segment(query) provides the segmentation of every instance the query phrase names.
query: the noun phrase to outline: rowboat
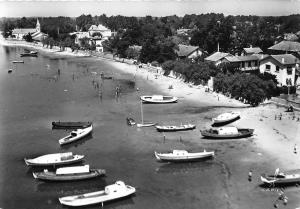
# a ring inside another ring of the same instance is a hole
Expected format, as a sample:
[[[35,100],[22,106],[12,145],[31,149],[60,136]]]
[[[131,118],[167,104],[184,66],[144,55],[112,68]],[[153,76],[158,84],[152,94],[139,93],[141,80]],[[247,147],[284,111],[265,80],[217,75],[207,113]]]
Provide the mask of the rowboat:
[[[158,126],[160,125],[155,126],[157,130],[157,131],[164,132],[178,131],[182,131],[191,130],[196,128],[196,125],[192,124],[183,124],[185,125],[174,126],[176,125],[171,126],[173,125],[169,126],[171,125],[163,126]]]
[[[14,60],[16,61],[12,61],[12,63],[24,63],[24,61],[22,60]]]
[[[133,194],[137,191],[134,187],[127,185],[125,185],[125,183],[121,181],[118,181],[114,184],[106,186],[104,190],[88,193],[78,195],[70,196],[63,197],[59,198],[60,203],[64,205],[71,206],[83,206],[101,203],[103,204],[105,202],[110,201],[128,196]]]
[[[58,165],[69,164],[82,161],[84,157],[84,155],[73,155],[73,153],[72,152],[69,152],[65,153],[58,153],[43,155],[36,158],[30,159],[24,159],[27,166],[47,166]]]
[[[91,133],[93,128],[92,125],[86,128],[80,129],[78,129],[73,131],[67,136],[59,140],[59,144],[62,145],[70,143],[78,140],[86,136]]]
[[[33,172],[33,175],[35,179],[51,181],[67,181],[82,180],[87,179],[94,178],[101,175],[105,175],[105,170],[101,169],[90,169],[89,165],[85,165],[83,166],[65,167],[56,169],[55,173],[54,171],[49,171],[46,169],[42,172]]]
[[[218,128],[212,128],[205,130],[200,130],[200,131],[202,135],[203,136],[207,138],[223,139],[238,138],[248,137],[252,135],[253,135],[254,129],[241,128],[231,127],[222,127]]]
[[[20,56],[23,57],[29,56],[33,57],[37,57],[37,53],[39,52],[36,51],[32,51],[25,53],[21,53]]]
[[[264,184],[273,185],[279,185],[290,184],[294,184],[300,182],[300,173],[296,173],[286,174],[283,172],[279,172],[279,169],[276,169],[275,173],[272,175],[264,175],[266,174],[261,175],[261,180]]]
[[[178,98],[173,96],[169,96],[157,95],[154,95],[150,96],[142,96],[140,97],[143,102],[148,103],[155,103],[157,104],[162,103],[160,104],[167,103],[172,103],[177,102]]]
[[[135,123],[134,119],[127,117],[126,120],[128,125],[132,126],[136,124],[136,121]]]
[[[208,152],[205,150],[202,152],[194,153],[190,153],[185,150],[173,150],[173,152],[167,153],[159,153],[155,152],[155,156],[157,160],[172,162],[178,162],[195,161],[200,160],[206,158],[213,157],[214,155],[214,151]]]
[[[212,119],[214,125],[224,125],[232,122],[239,119],[240,117],[240,113],[238,112],[228,112],[224,113],[220,115],[215,118]]]
[[[59,129],[59,128],[64,129],[69,129],[84,128],[88,127],[92,125],[92,122],[63,122],[60,121],[56,122],[52,122],[52,128]]]

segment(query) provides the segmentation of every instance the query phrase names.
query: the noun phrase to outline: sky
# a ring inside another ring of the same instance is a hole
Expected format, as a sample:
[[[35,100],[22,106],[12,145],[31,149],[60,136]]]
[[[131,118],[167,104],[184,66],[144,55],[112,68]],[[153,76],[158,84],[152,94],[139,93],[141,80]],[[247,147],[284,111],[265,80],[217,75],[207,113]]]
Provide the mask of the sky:
[[[137,16],[144,16],[148,15],[155,16],[164,16],[173,15],[184,16],[185,14],[218,13],[223,13],[226,15],[246,15],[275,16],[295,14],[300,14],[300,0],[0,0],[0,17],[13,17],[60,16],[78,17],[82,14],[100,15],[105,14],[108,16],[114,15]]]

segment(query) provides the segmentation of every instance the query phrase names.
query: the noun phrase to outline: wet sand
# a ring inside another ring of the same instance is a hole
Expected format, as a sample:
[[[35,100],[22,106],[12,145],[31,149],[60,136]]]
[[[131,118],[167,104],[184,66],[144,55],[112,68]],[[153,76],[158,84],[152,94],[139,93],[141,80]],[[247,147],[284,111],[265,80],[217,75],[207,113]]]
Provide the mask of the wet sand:
[[[18,65],[11,75],[5,70],[11,66],[10,62],[21,49],[16,53],[12,48],[6,49],[2,48],[1,52],[0,91],[0,135],[1,145],[0,162],[1,208],[65,208],[58,203],[58,197],[103,189],[105,185],[120,179],[137,188],[137,193],[131,198],[106,204],[105,208],[234,208],[271,208],[278,197],[278,191],[260,187],[259,174],[264,173],[272,173],[277,167],[287,170],[299,168],[299,154],[293,154],[293,145],[297,142],[299,122],[291,117],[289,113],[284,113],[284,109],[269,105],[252,108],[224,97],[217,99],[215,94],[208,93],[201,89],[193,88],[176,81],[163,78],[155,79],[154,75],[147,72],[136,73],[136,66],[90,58],[55,58],[40,56],[36,59],[28,58],[23,65]],[[107,177],[77,183],[44,183],[32,178],[32,169],[27,168],[23,161],[23,157],[32,157],[47,153],[71,151],[75,153],[86,154],[86,162],[96,168],[103,168],[107,170]],[[128,115],[139,122],[140,116],[139,96],[165,93],[180,97],[179,103],[170,105],[144,105],[144,119],[162,124],[189,122],[197,124],[197,129],[192,131],[165,134],[165,141],[162,133],[157,132],[154,128],[141,129],[127,126],[125,120]],[[232,140],[209,140],[201,138],[199,130],[210,126],[212,117],[229,110],[237,110],[241,112],[241,119],[233,124],[242,127],[255,128],[255,136],[246,139]],[[79,120],[94,121],[94,130],[92,136],[69,146],[60,147],[57,140],[68,133],[64,130],[51,130],[51,122],[55,120]],[[181,164],[160,163],[155,160],[154,151],[168,151],[172,149],[185,149],[191,151],[200,151],[204,149],[216,151],[215,159],[195,163]],[[290,201],[286,208],[295,208],[300,206],[298,187],[283,188]],[[115,78],[111,80],[102,80],[98,77],[102,71],[107,75],[111,75]],[[95,82],[102,83],[103,92],[101,100]],[[115,86],[121,86],[121,96],[115,98]],[[253,170],[253,177],[251,182],[247,180],[249,169]],[[274,115],[283,113],[282,120],[275,120]],[[167,89],[171,82],[174,90]],[[99,208],[98,204],[87,208]],[[62,74],[56,73],[59,67]]]

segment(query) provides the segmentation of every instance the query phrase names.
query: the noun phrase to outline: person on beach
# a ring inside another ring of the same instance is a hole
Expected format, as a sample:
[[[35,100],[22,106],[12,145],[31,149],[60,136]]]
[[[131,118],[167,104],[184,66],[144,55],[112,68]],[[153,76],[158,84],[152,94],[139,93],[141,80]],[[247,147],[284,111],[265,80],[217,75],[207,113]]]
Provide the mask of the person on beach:
[[[294,147],[294,154],[297,154],[297,144],[295,144]]]
[[[248,181],[251,182],[252,180],[252,170],[250,170],[248,174]]]

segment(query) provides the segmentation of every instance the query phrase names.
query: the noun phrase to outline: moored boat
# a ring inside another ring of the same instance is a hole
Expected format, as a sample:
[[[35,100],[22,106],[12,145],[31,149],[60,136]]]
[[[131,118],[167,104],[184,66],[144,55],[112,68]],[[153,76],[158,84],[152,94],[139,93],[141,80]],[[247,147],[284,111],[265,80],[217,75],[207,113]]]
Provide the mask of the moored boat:
[[[218,117],[212,119],[213,123],[213,125],[219,125],[217,126],[228,124],[237,120],[240,118],[240,113],[238,112],[228,112],[221,114],[217,116]]]
[[[135,120],[132,118],[127,117],[126,120],[128,125],[132,126],[136,124]]]
[[[29,56],[33,57],[37,57],[37,53],[39,52],[36,51],[28,51],[30,52],[21,53],[20,56],[23,57]]]
[[[184,124],[177,126],[173,125],[172,127],[172,125],[160,126],[159,125],[155,126],[157,130],[157,131],[164,132],[179,131],[181,131],[192,130],[196,128],[196,125],[192,124]]]
[[[24,61],[22,60],[16,60],[12,61],[12,63],[24,63]]]
[[[252,135],[253,135],[254,129],[242,128],[230,127],[226,127],[215,128],[211,128],[206,130],[200,130],[200,131],[202,135],[203,136],[207,138],[222,139],[239,138],[248,137]]]
[[[56,121],[52,122],[52,128],[59,129],[71,129],[84,128],[88,127],[92,125],[92,122],[65,122],[57,121],[55,122]]]
[[[60,203],[64,205],[71,206],[82,206],[95,204],[102,203],[125,197],[133,194],[137,191],[134,187],[127,185],[125,185],[125,183],[121,181],[118,181],[114,184],[106,186],[104,190],[100,191],[71,196],[68,196],[59,198]]]
[[[291,173],[287,174],[283,172],[279,172],[279,169],[276,169],[275,173],[270,175],[264,175],[266,174],[261,175],[261,180],[264,184],[271,185],[278,185],[291,184],[295,184],[300,182],[300,173]]]
[[[203,152],[194,153],[190,153],[185,150],[173,150],[173,152],[167,153],[159,153],[155,152],[155,156],[157,160],[172,162],[176,162],[195,161],[200,160],[202,159],[212,157],[214,156],[214,151],[207,152],[205,149]]]
[[[142,96],[140,97],[143,102],[150,103],[158,103],[156,104],[162,103],[160,104],[167,103],[173,103],[178,101],[178,98],[173,96],[169,96],[157,95],[154,95],[150,96]]]
[[[69,152],[65,153],[57,153],[44,155],[31,159],[24,159],[27,166],[46,166],[59,165],[70,164],[82,161],[84,157],[84,155],[73,155],[73,153],[72,152]]]
[[[67,136],[59,140],[59,144],[62,145],[70,143],[78,140],[86,136],[92,132],[93,127],[92,125],[86,128],[80,129],[78,129],[73,131]]]
[[[49,171],[46,169],[42,172],[33,172],[34,179],[35,178],[40,180],[53,181],[69,181],[82,180],[87,179],[94,178],[101,175],[105,175],[105,170],[101,169],[90,169],[89,165],[85,165],[83,166],[66,167],[58,168],[54,173],[53,171]]]
[[[8,69],[8,73],[12,73],[13,70],[12,69]]]

